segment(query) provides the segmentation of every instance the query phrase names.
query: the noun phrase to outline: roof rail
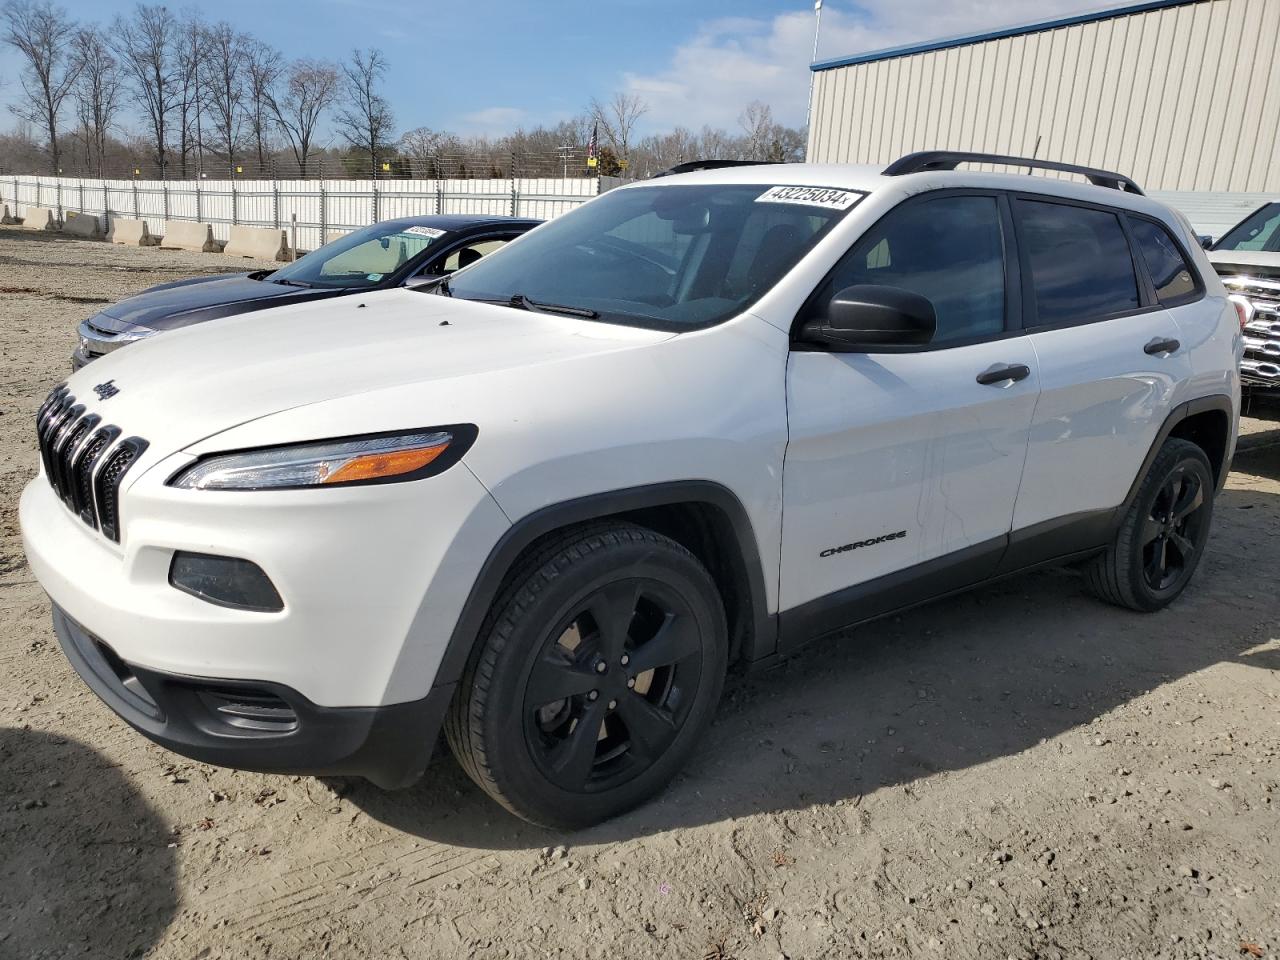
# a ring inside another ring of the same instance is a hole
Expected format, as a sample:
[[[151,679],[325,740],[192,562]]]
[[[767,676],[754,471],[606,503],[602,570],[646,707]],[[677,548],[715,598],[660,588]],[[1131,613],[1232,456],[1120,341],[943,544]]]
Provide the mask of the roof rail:
[[[883,175],[892,176],[934,170],[954,170],[960,163],[982,163],[1011,166],[1023,166],[1032,169],[1050,170],[1077,174],[1086,178],[1092,184],[1144,196],[1144,191],[1130,178],[1122,174],[1094,168],[1052,161],[1004,155],[955,151],[923,151],[906,155],[895,161],[883,170]]]
[[[772,161],[706,159],[690,161],[678,164],[667,170],[652,175],[650,179],[705,170],[710,170],[742,166],[763,165],[772,163]]]

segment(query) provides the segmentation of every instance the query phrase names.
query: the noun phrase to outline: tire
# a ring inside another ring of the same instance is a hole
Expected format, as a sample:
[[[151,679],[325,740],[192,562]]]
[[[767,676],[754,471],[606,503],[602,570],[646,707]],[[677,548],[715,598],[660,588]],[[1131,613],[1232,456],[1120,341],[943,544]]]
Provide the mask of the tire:
[[[1090,562],[1084,570],[1090,591],[1101,600],[1137,611],[1152,612],[1165,607],[1180,595],[1190,580],[1200,560],[1209,535],[1214,502],[1215,484],[1210,464],[1202,448],[1188,441],[1174,438],[1166,441],[1156,456],[1118,530],[1116,538],[1106,551]]]
[[[446,718],[445,732],[452,751],[470,778],[515,815],[538,825],[573,829],[595,824],[638,805],[662,789],[681,767],[712,716],[721,694],[727,668],[727,627],[722,601],[708,571],[686,548],[652,530],[628,523],[605,523],[553,534],[516,566],[493,604]]]

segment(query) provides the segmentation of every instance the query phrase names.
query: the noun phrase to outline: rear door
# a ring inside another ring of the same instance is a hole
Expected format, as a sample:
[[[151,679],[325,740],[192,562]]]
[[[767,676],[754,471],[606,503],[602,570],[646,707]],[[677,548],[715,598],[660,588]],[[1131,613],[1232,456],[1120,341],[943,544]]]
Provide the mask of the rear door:
[[[1104,543],[1112,510],[1125,500],[1174,402],[1175,391],[1190,377],[1190,362],[1175,319],[1158,301],[1134,244],[1128,217],[1121,211],[1098,205],[1025,194],[1014,201],[1023,279],[1025,323],[1038,360],[1041,392],[1031,428],[1026,465],[1014,515],[1013,547],[1006,563],[1021,564]]]

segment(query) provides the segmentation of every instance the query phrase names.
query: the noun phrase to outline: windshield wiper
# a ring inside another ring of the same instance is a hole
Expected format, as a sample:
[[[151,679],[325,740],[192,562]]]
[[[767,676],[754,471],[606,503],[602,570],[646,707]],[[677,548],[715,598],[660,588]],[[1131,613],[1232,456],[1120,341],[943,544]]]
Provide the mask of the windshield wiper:
[[[283,278],[272,281],[278,284],[294,286],[306,288],[312,288],[314,285],[308,282],[290,279]]]
[[[510,306],[521,308],[532,312],[579,317],[587,319],[595,319],[599,317],[599,312],[590,309],[535,301],[522,294],[514,294],[508,302]]]

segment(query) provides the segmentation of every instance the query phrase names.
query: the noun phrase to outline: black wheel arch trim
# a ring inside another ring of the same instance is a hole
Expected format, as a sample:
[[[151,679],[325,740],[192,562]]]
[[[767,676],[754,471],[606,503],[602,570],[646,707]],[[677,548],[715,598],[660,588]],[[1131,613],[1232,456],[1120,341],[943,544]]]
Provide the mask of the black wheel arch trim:
[[[735,494],[717,482],[701,480],[687,480],[640,486],[586,496],[541,508],[515,522],[491,549],[455,623],[433,681],[433,687],[458,683],[494,600],[517,559],[538,538],[567,527],[649,508],[701,503],[720,510],[731,524],[736,548],[730,562],[740,563],[739,573],[746,579],[751,631],[739,658],[752,662],[775,653],[777,645],[776,617],[768,612],[764,573],[754,529],[746,510]]]
[[[1123,502],[1115,510],[1114,523],[1118,525],[1136,499],[1143,480],[1158,455],[1161,448],[1179,424],[1191,417],[1210,412],[1222,413],[1227,419],[1228,433],[1226,444],[1221,452],[1221,465],[1215,478],[1215,493],[1222,490],[1229,472],[1232,441],[1231,425],[1235,415],[1235,410],[1230,398],[1222,394],[1212,394],[1184,402],[1174,407],[1166,418],[1139,469]],[[1205,451],[1212,461],[1214,451]]]

